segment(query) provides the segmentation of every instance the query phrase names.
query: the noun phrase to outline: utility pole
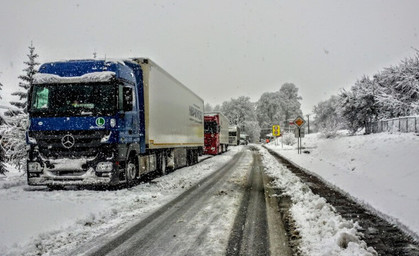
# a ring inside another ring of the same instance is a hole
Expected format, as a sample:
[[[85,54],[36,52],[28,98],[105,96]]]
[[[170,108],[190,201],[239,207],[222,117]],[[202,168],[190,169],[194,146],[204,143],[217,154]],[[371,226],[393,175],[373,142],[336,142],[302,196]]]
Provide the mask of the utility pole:
[[[308,129],[307,134],[310,134],[309,125],[310,121],[309,118],[310,114],[305,115],[307,116],[307,127]]]

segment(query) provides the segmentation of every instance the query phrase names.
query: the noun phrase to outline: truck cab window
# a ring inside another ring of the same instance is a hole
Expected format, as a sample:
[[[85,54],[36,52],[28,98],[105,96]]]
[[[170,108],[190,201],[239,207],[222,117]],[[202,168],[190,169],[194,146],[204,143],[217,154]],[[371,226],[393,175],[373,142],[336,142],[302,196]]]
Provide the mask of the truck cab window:
[[[66,116],[106,115],[111,115],[115,113],[116,109],[115,90],[115,86],[111,84],[93,83],[81,83],[79,84],[38,84],[34,85],[31,96],[30,111],[35,117]]]
[[[130,87],[123,87],[122,93],[122,97],[123,101],[122,100],[123,110],[125,112],[132,111],[135,104],[135,98],[133,94],[133,89]]]
[[[217,133],[219,130],[219,128],[216,122],[205,122],[204,125],[204,133],[209,134]]]
[[[39,109],[48,108],[48,106],[49,100],[48,102],[49,89],[47,88],[37,88],[36,92],[35,90],[35,95],[34,100],[32,106],[32,108]]]

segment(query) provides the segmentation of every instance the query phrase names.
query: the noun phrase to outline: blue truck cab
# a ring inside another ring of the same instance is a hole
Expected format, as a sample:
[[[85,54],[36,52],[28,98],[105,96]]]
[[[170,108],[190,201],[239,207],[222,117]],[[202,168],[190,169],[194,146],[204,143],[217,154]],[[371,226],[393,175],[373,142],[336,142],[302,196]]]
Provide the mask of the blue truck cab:
[[[146,154],[144,118],[143,73],[140,65],[130,60],[74,60],[48,63],[43,64],[36,75],[28,96],[28,109],[30,122],[26,137],[28,146],[27,175],[29,185],[43,185],[52,186],[88,184],[111,185],[129,181],[138,176],[138,158],[128,157],[135,151],[135,155]]]

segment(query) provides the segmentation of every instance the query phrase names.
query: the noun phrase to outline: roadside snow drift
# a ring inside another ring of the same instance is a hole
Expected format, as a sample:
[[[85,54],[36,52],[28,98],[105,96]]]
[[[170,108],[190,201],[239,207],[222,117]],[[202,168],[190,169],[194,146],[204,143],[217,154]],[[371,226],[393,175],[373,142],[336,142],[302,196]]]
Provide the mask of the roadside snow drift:
[[[335,186],[362,204],[366,206],[392,223],[397,225],[417,239],[419,239],[419,137],[412,133],[398,134],[378,133],[380,134],[349,136],[341,135],[333,139],[326,139],[316,134],[311,134],[302,139],[305,153],[298,155],[295,147],[282,146],[278,138],[278,145],[270,142],[269,147],[299,166],[320,177],[327,182]]]
[[[290,197],[293,203],[290,210],[296,223],[297,229],[300,233],[301,237],[301,243],[300,248],[303,254],[312,256],[323,255],[337,255],[358,256],[363,255],[367,256],[378,255],[373,248],[367,246],[365,242],[361,239],[358,230],[359,226],[351,221],[343,219],[340,215],[336,213],[332,206],[327,203],[325,199],[317,195],[313,194],[308,186],[301,182],[301,180],[285,167],[277,162],[265,149],[261,149],[263,157],[263,163],[266,169],[266,173],[274,179],[274,185]]]

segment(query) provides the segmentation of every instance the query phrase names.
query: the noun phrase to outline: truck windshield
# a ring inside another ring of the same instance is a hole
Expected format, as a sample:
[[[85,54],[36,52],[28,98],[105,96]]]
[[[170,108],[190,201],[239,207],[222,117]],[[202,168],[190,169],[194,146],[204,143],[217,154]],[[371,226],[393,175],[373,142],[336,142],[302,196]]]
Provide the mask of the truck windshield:
[[[205,122],[204,125],[204,132],[208,134],[208,133],[211,134],[219,132],[217,130],[217,123],[212,121],[210,122]]]
[[[35,116],[78,116],[101,115],[111,115],[116,113],[117,105],[116,86],[112,84],[60,84],[34,85],[31,96],[30,113]]]

